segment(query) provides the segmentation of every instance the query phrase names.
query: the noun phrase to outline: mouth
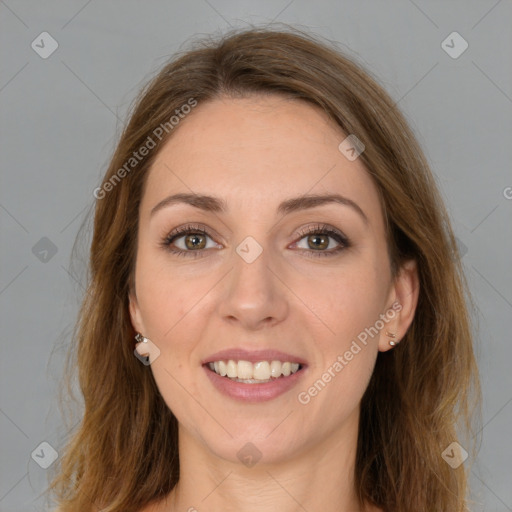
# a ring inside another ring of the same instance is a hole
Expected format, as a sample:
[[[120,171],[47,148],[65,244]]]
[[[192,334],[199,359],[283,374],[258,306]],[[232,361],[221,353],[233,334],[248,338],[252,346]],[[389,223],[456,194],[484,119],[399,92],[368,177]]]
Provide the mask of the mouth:
[[[254,363],[244,360],[236,360],[231,359],[227,360],[220,360],[207,363],[204,366],[219,376],[224,377],[232,381],[247,384],[260,384],[272,382],[276,380],[288,377],[296,373],[304,368],[303,364],[297,362],[273,360],[269,361],[259,361]]]
[[[247,402],[261,402],[273,399],[293,388],[306,372],[307,365],[302,361],[297,361],[292,356],[291,360],[273,358],[265,359],[253,355],[246,359],[222,358],[216,355],[215,360],[206,361],[202,365],[209,380],[220,393],[232,399]],[[246,360],[250,358],[254,361]]]

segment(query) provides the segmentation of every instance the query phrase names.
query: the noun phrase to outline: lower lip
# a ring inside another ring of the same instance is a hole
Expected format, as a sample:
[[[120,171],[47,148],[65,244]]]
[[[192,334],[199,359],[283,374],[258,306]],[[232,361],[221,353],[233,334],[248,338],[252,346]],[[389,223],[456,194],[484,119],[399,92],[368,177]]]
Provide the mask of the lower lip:
[[[270,382],[258,384],[252,384],[237,382],[225,377],[220,376],[215,372],[209,369],[207,365],[203,365],[208,377],[216,388],[222,393],[234,399],[247,402],[259,402],[271,400],[291,389],[303,375],[305,367],[286,377],[281,377]]]

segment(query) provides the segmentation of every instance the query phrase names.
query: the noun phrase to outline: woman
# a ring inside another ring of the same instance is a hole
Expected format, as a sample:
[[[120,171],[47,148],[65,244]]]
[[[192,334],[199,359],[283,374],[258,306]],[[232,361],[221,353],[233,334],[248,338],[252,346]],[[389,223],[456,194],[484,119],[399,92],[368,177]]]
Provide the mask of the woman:
[[[85,406],[83,420],[65,450],[52,489],[58,493],[61,511],[153,512],[187,510],[394,512],[467,511],[467,471],[463,463],[469,449],[472,410],[479,402],[480,390],[465,299],[469,297],[449,219],[421,149],[392,100],[370,76],[334,48],[303,32],[255,28],[230,33],[216,41],[204,41],[169,62],[142,92],[118,145],[102,184],[93,192],[97,199],[90,262],[91,274],[77,329],[77,362]]]

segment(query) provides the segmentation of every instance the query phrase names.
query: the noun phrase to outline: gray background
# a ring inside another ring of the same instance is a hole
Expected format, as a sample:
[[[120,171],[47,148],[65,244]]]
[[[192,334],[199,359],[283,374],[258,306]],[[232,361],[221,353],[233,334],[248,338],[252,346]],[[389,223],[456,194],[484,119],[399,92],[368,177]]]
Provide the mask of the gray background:
[[[510,440],[512,421],[512,349],[508,325],[512,312],[511,237],[512,157],[512,4],[510,0],[452,1],[271,1],[195,0],[187,2],[138,1],[0,1],[0,84],[2,176],[0,202],[1,242],[0,292],[2,341],[0,408],[0,512],[44,510],[44,498],[37,497],[44,488],[47,472],[30,455],[44,440],[55,447],[67,432],[57,407],[57,390],[65,351],[81,297],[82,266],[70,267],[71,249],[81,223],[95,200],[91,195],[106,167],[129,106],[145,79],[165,62],[169,56],[197,34],[276,21],[305,27],[338,43],[378,78],[407,116],[426,153],[446,201],[464,254],[463,260],[478,310],[474,315],[477,349],[484,394],[482,448],[470,475],[476,511],[512,511],[512,444]],[[30,45],[46,30],[60,45],[52,55],[43,60]],[[455,30],[470,44],[457,59],[447,54],[440,44]]]

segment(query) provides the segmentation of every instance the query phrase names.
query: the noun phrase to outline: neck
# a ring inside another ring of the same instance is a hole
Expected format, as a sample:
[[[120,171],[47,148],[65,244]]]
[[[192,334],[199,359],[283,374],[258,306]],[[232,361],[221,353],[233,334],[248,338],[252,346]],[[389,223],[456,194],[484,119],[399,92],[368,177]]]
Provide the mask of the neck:
[[[282,457],[264,458],[264,452],[261,461],[249,468],[236,459],[228,460],[213,453],[199,440],[191,435],[180,424],[179,437],[180,467],[180,480],[167,500],[166,510],[188,510],[192,511],[209,510],[230,510],[260,512],[271,510],[286,512],[321,510],[325,512],[365,512],[357,500],[354,485],[354,475],[359,413],[358,409],[340,429],[312,445]],[[261,451],[270,450],[264,439],[260,443]],[[244,446],[246,441],[236,441],[236,446]]]

